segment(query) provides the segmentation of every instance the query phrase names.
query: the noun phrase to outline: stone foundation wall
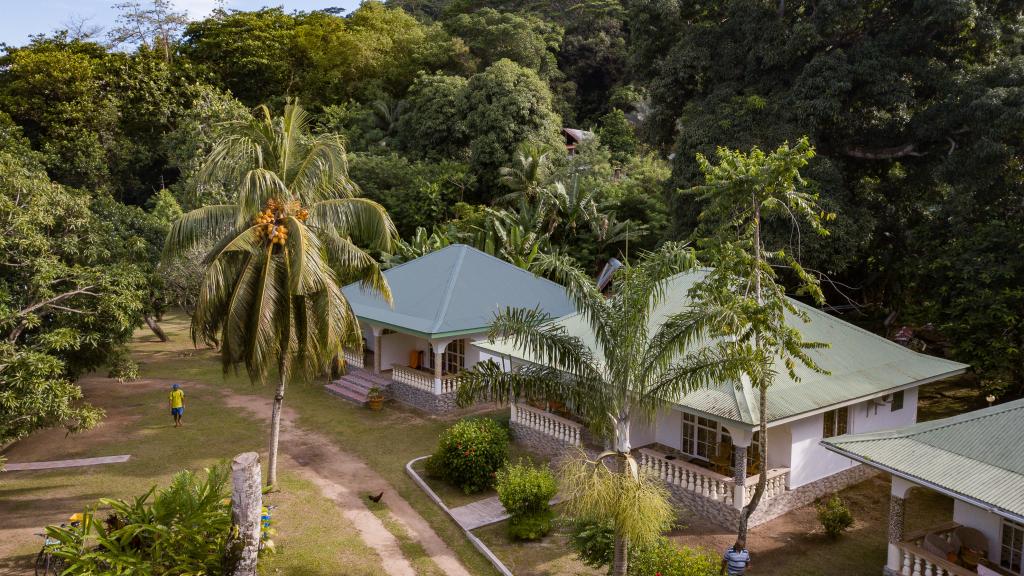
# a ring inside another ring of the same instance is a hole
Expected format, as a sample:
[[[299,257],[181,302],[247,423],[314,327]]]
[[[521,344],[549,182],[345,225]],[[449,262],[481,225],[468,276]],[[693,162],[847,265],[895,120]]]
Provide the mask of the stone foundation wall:
[[[388,393],[392,399],[430,413],[441,414],[456,410],[455,392],[438,395],[404,383],[393,381],[388,385]]]
[[[572,445],[517,422],[510,422],[510,429],[513,441],[520,443],[531,451],[557,462],[570,454],[574,453],[575,449]],[[583,429],[581,433],[584,451],[590,458],[594,458],[601,453],[597,440],[588,430]]]
[[[862,464],[792,490],[788,490],[770,499],[763,499],[750,520],[749,526],[753,527],[767,522],[793,510],[812,503],[818,499],[865,480],[879,473],[876,469]],[[740,510],[731,505],[705,497],[676,485],[667,485],[671,500],[679,511],[683,521],[688,514],[699,516],[730,530],[737,529],[740,517]],[[518,423],[510,423],[513,439],[532,451],[556,461],[570,453],[571,445]],[[590,457],[596,457],[600,450],[588,432],[584,434],[584,448]]]
[[[750,525],[755,526],[766,522],[793,510],[809,504],[820,498],[833,494],[847,487],[858,483],[878,474],[879,470],[862,464],[856,466],[802,486],[793,490],[788,490],[772,499],[763,502],[751,518]]]

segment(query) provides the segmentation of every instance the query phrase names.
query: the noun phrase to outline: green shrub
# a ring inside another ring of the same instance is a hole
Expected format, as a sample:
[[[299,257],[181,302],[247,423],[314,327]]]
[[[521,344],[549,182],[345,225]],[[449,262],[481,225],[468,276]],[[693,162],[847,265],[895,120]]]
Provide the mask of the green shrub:
[[[536,467],[521,461],[514,465],[508,465],[497,473],[497,479],[496,488],[499,499],[511,516],[550,510],[549,502],[557,492],[557,483],[553,474],[547,467]]]
[[[535,540],[547,535],[551,529],[551,514],[549,502],[557,492],[557,485],[554,475],[547,467],[536,467],[521,461],[514,465],[508,465],[496,474],[496,488],[499,499],[510,515],[509,534],[513,539],[528,540]]]
[[[508,450],[509,438],[507,430],[493,419],[484,418],[460,421],[443,432],[437,450],[427,461],[426,470],[429,475],[443,479],[457,486],[467,494],[479,492],[494,485],[496,474],[506,463]]]
[[[653,547],[643,548],[631,547],[629,552],[628,575],[633,576],[653,576],[657,574],[664,576],[720,576],[720,556],[714,552],[700,548],[678,547],[662,536]],[[611,566],[614,556],[614,532],[610,523],[577,520],[572,523],[570,533],[570,545],[581,561],[592,568],[603,568]]]
[[[67,575],[92,574],[229,574],[238,559],[239,546],[231,540],[232,526],[230,506],[225,500],[229,494],[229,469],[224,465],[209,470],[204,480],[190,470],[176,474],[168,488],[157,492],[155,486],[142,496],[129,500],[101,499],[98,506],[112,510],[103,522],[90,511],[85,514],[80,527],[47,527],[48,536],[57,540],[53,553],[64,561]]]
[[[588,566],[595,568],[609,567],[612,563],[614,550],[614,531],[610,522],[598,522],[579,519],[571,521],[569,539],[571,547],[581,561]]]
[[[552,522],[554,514],[551,510],[542,510],[544,511],[531,512],[511,517],[509,521],[509,537],[515,540],[524,540],[526,541],[537,540],[547,535],[552,530]]]
[[[817,506],[818,514],[818,518],[822,525],[827,535],[833,538],[836,538],[853,525],[854,519],[852,514],[844,502],[837,495],[833,495],[829,501],[823,505]]]
[[[631,549],[627,573],[630,576],[652,576],[656,574],[663,576],[719,576],[721,572],[721,559],[719,555],[711,551],[700,548],[678,547],[662,536],[654,546],[641,549]]]

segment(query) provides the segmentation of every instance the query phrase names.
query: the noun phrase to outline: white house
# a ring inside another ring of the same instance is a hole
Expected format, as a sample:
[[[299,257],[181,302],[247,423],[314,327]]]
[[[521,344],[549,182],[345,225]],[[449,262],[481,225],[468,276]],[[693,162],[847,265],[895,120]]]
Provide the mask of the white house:
[[[347,350],[345,354],[350,373],[327,386],[329,391],[357,402],[364,402],[370,386],[385,388],[393,398],[431,412],[442,412],[454,408],[454,393],[459,373],[473,366],[480,358],[480,351],[468,344],[484,338],[497,312],[506,308],[538,308],[556,317],[574,311],[562,286],[466,245],[454,244],[383,272],[392,293],[392,306],[357,283],[344,287],[343,291],[358,319],[363,332],[364,350]]]
[[[1019,400],[939,420],[915,424],[889,430],[841,436],[824,440],[822,445],[840,458],[853,460],[890,473],[892,477],[886,575],[919,576],[955,576],[1003,574],[1024,575],[1024,401]],[[905,500],[910,489],[932,489],[954,498],[953,522],[911,534],[904,532]]]
[[[799,382],[791,379],[781,365],[768,399],[768,490],[750,524],[759,524],[875,473],[851,458],[827,450],[819,444],[823,438],[882,430],[915,422],[919,386],[963,373],[968,366],[947,360],[920,354],[804,304],[793,302],[810,316],[808,324],[791,317],[791,325],[799,329],[807,341],[827,342],[831,347],[808,352],[829,375],[798,368]],[[679,397],[671,407],[663,410],[650,422],[634,422],[629,433],[642,465],[665,481],[678,505],[730,527],[737,523],[740,509],[750,497],[759,475],[753,455],[760,437],[757,395],[748,383],[721,382],[716,386]],[[511,406],[513,431],[518,439],[548,453],[587,443],[584,423],[575,421],[572,414],[522,404]],[[666,285],[666,296],[652,318],[652,329],[687,305],[689,290],[707,271],[698,271],[675,276]],[[509,367],[532,361],[528,354],[506,342],[478,342],[474,345],[500,358]],[[589,325],[578,315],[572,314],[553,321],[585,341],[592,342]]]

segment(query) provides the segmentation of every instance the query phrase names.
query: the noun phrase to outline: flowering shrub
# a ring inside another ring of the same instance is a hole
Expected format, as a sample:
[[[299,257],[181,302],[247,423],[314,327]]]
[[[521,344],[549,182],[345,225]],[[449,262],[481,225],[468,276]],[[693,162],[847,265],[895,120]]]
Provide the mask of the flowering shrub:
[[[485,418],[460,421],[442,433],[437,450],[427,461],[426,470],[429,475],[443,479],[457,486],[467,494],[479,492],[494,485],[497,472],[506,464],[509,440],[508,431],[495,420]]]

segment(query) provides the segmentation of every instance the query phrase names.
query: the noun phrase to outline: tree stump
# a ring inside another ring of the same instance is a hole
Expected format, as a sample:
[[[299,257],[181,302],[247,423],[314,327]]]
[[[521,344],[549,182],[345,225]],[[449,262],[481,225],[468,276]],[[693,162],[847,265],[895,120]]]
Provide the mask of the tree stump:
[[[237,455],[232,462],[232,521],[237,533],[232,552],[237,554],[238,560],[234,567],[233,576],[256,576],[261,527],[262,498],[261,479],[261,471],[258,454],[254,452],[248,452]]]

